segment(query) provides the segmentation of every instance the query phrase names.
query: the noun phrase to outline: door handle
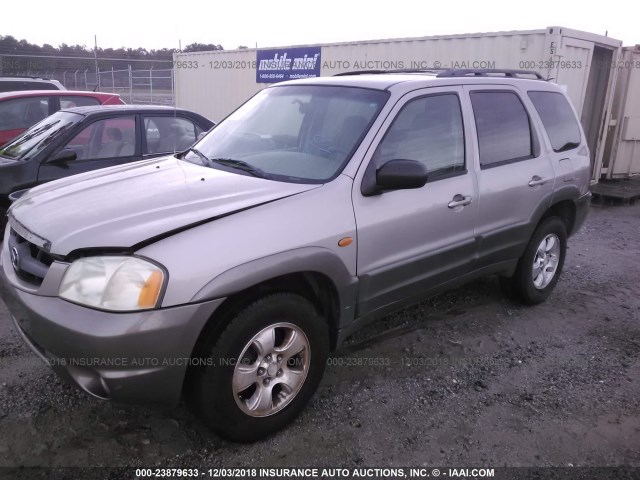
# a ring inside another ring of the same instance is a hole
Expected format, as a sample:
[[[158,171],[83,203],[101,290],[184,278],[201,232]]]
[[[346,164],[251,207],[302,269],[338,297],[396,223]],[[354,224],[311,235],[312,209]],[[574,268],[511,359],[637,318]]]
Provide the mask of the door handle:
[[[468,205],[472,203],[472,198],[469,196],[465,196],[458,194],[453,197],[453,199],[448,204],[448,208],[453,209],[459,207],[463,207]]]
[[[543,185],[548,182],[547,181],[547,180],[536,175],[534,175],[530,181],[528,183],[529,186],[532,187]]]

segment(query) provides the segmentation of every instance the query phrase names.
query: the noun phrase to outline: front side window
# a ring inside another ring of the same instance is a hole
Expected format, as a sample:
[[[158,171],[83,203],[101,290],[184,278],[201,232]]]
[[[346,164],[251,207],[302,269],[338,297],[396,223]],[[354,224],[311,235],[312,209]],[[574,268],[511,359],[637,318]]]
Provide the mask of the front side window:
[[[529,91],[528,95],[541,119],[554,151],[560,152],[577,148],[580,144],[581,138],[579,126],[576,118],[565,96],[558,92],[538,91]]]
[[[217,126],[193,147],[208,158],[206,160],[192,151],[183,158],[215,168],[236,168],[238,173],[251,174],[277,180],[304,183],[320,183],[335,178],[344,167],[388,99],[388,92],[362,88],[302,85],[271,87],[260,92]]]
[[[464,131],[460,104],[457,94],[443,94],[419,98],[411,101],[402,108],[374,154],[377,168],[392,159],[415,160],[424,163],[431,179],[443,175],[465,171]]]
[[[130,157],[134,155],[135,149],[135,121],[134,117],[118,117],[97,121],[88,126],[79,133],[64,146],[65,149],[70,149],[76,152],[77,160],[101,159],[108,158]]]
[[[530,158],[533,156],[533,149],[531,129],[528,115],[524,106],[518,96],[511,92],[477,91],[470,93],[476,125],[479,148],[479,154],[481,167],[493,166],[513,161]]]

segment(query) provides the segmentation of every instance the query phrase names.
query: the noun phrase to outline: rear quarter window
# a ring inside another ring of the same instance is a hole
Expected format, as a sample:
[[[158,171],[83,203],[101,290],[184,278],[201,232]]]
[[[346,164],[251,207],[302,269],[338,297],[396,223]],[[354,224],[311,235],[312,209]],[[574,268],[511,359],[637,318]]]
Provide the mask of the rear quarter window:
[[[60,96],[60,103],[61,109],[73,108],[75,107],[100,105],[99,100],[93,97],[85,96]]]
[[[566,151],[578,147],[581,140],[580,129],[576,118],[565,96],[558,92],[538,91],[529,91],[528,95],[542,121],[547,134],[553,149],[556,152]]]

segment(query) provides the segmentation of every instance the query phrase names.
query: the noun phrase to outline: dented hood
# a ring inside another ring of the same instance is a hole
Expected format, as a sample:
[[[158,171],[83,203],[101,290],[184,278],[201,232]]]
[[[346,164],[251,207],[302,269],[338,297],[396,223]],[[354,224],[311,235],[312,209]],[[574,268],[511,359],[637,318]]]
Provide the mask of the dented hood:
[[[258,205],[313,189],[320,185],[299,184],[272,181],[202,166],[183,161],[171,156],[95,171],[58,180],[32,189],[15,202],[10,210],[10,216],[25,230],[49,243],[51,254],[65,255],[77,249],[104,247],[131,247],[146,240]]]

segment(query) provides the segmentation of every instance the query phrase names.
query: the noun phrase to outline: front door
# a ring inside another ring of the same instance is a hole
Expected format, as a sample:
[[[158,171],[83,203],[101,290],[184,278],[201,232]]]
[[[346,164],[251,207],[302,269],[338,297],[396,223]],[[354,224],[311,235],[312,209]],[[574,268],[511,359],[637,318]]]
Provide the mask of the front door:
[[[360,281],[358,313],[363,315],[407,298],[422,294],[453,277],[469,273],[475,251],[473,232],[478,206],[478,196],[472,156],[467,154],[470,145],[464,134],[464,124],[469,121],[463,113],[462,89],[454,87],[424,89],[408,94],[400,100],[374,142],[377,146],[368,160],[368,168],[376,169],[390,160],[397,159],[417,160],[425,164],[429,172],[429,178],[424,188],[392,191],[373,196],[363,196],[358,176],[354,182],[353,201],[357,226],[358,250],[357,270]]]
[[[76,174],[130,162],[141,159],[135,115],[104,119],[93,122],[82,130],[63,146],[60,150],[65,149],[73,150],[78,158],[70,161],[49,163],[45,160],[40,166],[38,174],[38,182],[41,183]]]

